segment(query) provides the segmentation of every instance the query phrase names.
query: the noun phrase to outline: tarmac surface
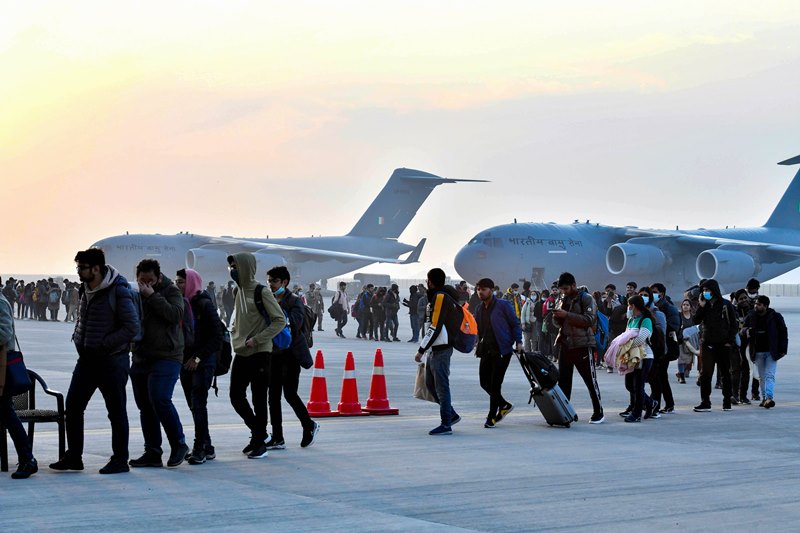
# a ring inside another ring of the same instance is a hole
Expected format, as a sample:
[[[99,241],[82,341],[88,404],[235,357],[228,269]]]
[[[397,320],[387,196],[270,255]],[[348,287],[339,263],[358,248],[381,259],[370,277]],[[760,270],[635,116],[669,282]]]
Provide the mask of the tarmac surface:
[[[575,376],[572,399],[581,420],[570,428],[548,427],[534,405],[527,405],[529,386],[516,360],[509,367],[503,391],[516,409],[494,429],[483,429],[489,398],[478,385],[478,359],[454,353],[451,378],[454,406],[463,418],[451,436],[430,437],[427,432],[438,424],[438,406],[411,398],[416,370],[414,344],[355,340],[355,322],[345,326],[346,339],[336,338],[328,316],[313,348],[324,351],[330,403],[337,406],[346,352],[354,352],[361,405],[366,405],[375,349],[382,348],[390,402],[401,415],[318,419],[322,428],[313,447],[300,449],[301,428],[288,405],[283,408],[287,449],[271,451],[268,458],[250,461],[241,452],[250,434],[228,403],[228,376],[221,378],[219,398],[209,398],[211,433],[218,458],[203,465],[137,469],[125,474],[102,476],[97,471],[110,457],[110,430],[101,394],[96,393],[86,413],[85,471],[73,473],[53,472],[46,467],[58,457],[56,424],[42,424],[36,428],[34,450],[41,470],[29,480],[11,480],[7,473],[0,476],[0,531],[190,531],[210,528],[215,531],[678,531],[800,531],[800,330],[800,298],[775,298],[772,306],[784,314],[789,328],[790,352],[778,365],[774,410],[738,405],[731,413],[721,411],[721,391],[713,392],[711,413],[692,413],[700,395],[693,376],[684,386],[672,378],[677,413],[637,424],[625,424],[617,414],[629,401],[621,376],[598,371],[606,422],[590,426],[591,403],[582,381]],[[17,321],[17,331],[28,366],[42,375],[50,387],[66,393],[76,356],[70,341],[72,324]],[[128,387],[131,457],[138,457],[143,445],[133,395]],[[179,385],[174,396],[189,443],[193,437],[192,420]],[[312,371],[301,373],[300,395],[307,402]],[[401,339],[410,339],[407,316],[401,315]],[[11,470],[17,459],[9,438]],[[50,399],[41,395],[40,407]]]

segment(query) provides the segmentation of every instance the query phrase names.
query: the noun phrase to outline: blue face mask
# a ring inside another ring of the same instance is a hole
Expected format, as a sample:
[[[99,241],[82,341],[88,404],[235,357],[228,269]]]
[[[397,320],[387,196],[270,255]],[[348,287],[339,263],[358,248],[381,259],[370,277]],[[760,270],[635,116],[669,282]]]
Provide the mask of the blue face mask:
[[[709,291],[704,291],[702,294],[704,299],[708,301],[710,301],[712,298],[712,293]]]
[[[230,270],[230,276],[233,281],[238,285],[239,281],[239,274],[237,269],[234,269]]]
[[[273,293],[277,296],[281,295],[285,292],[285,288],[283,287],[281,287]]]
[[[653,296],[653,302],[656,303],[660,300],[660,294],[658,293],[654,293]]]
[[[633,317],[633,310],[629,308],[628,307],[627,313],[627,317],[628,319],[632,319]]]
[[[645,295],[643,295],[642,298],[644,302],[644,305],[647,306],[649,305],[649,301],[650,301],[649,297]]]

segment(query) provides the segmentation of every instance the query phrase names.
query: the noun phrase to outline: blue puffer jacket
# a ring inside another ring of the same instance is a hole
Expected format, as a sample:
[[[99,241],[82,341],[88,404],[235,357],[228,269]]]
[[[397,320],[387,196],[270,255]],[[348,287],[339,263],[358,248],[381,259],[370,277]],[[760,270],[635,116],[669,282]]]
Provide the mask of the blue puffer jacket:
[[[138,315],[129,289],[128,281],[111,266],[107,265],[103,281],[94,291],[88,290],[85,284],[80,287],[80,300],[77,320],[72,338],[80,357],[99,357],[128,352],[132,341],[139,332],[139,324]],[[116,309],[112,309],[109,299],[110,291],[115,291]]]
[[[494,298],[494,304],[490,306],[490,319],[492,327],[501,355],[510,355],[513,351],[515,342],[522,343],[522,334],[520,321],[515,312],[513,305],[511,301]],[[480,303],[474,316],[478,326],[478,335],[482,338],[482,316],[486,309],[482,302]]]

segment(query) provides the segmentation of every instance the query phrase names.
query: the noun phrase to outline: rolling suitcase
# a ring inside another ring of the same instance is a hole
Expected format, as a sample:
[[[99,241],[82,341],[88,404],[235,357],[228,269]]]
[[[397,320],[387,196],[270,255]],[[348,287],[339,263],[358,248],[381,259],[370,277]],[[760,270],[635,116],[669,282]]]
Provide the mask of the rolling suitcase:
[[[570,427],[570,423],[578,421],[578,416],[563,392],[557,384],[549,388],[542,388],[537,375],[548,372],[546,365],[537,365],[536,354],[518,354],[517,356],[523,371],[531,384],[529,404],[533,400],[547,422],[551,426],[557,426]],[[547,375],[545,379],[550,379]]]

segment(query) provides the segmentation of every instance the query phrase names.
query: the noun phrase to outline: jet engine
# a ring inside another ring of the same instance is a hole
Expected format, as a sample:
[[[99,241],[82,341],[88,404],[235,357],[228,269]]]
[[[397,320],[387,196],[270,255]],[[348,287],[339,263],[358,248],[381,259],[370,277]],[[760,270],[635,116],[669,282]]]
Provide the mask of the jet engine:
[[[623,274],[634,276],[660,272],[666,264],[667,259],[662,250],[654,246],[648,245],[625,243],[619,243],[609,247],[606,254],[606,265],[609,272],[614,275]]]
[[[696,262],[696,268],[697,276],[701,279],[715,279],[721,283],[745,280],[756,275],[758,271],[758,265],[753,257],[745,252],[715,249],[702,251],[698,256]]]
[[[218,271],[227,269],[227,256],[230,255],[228,252],[214,249],[194,248],[187,251],[186,256],[186,267],[201,272]]]

